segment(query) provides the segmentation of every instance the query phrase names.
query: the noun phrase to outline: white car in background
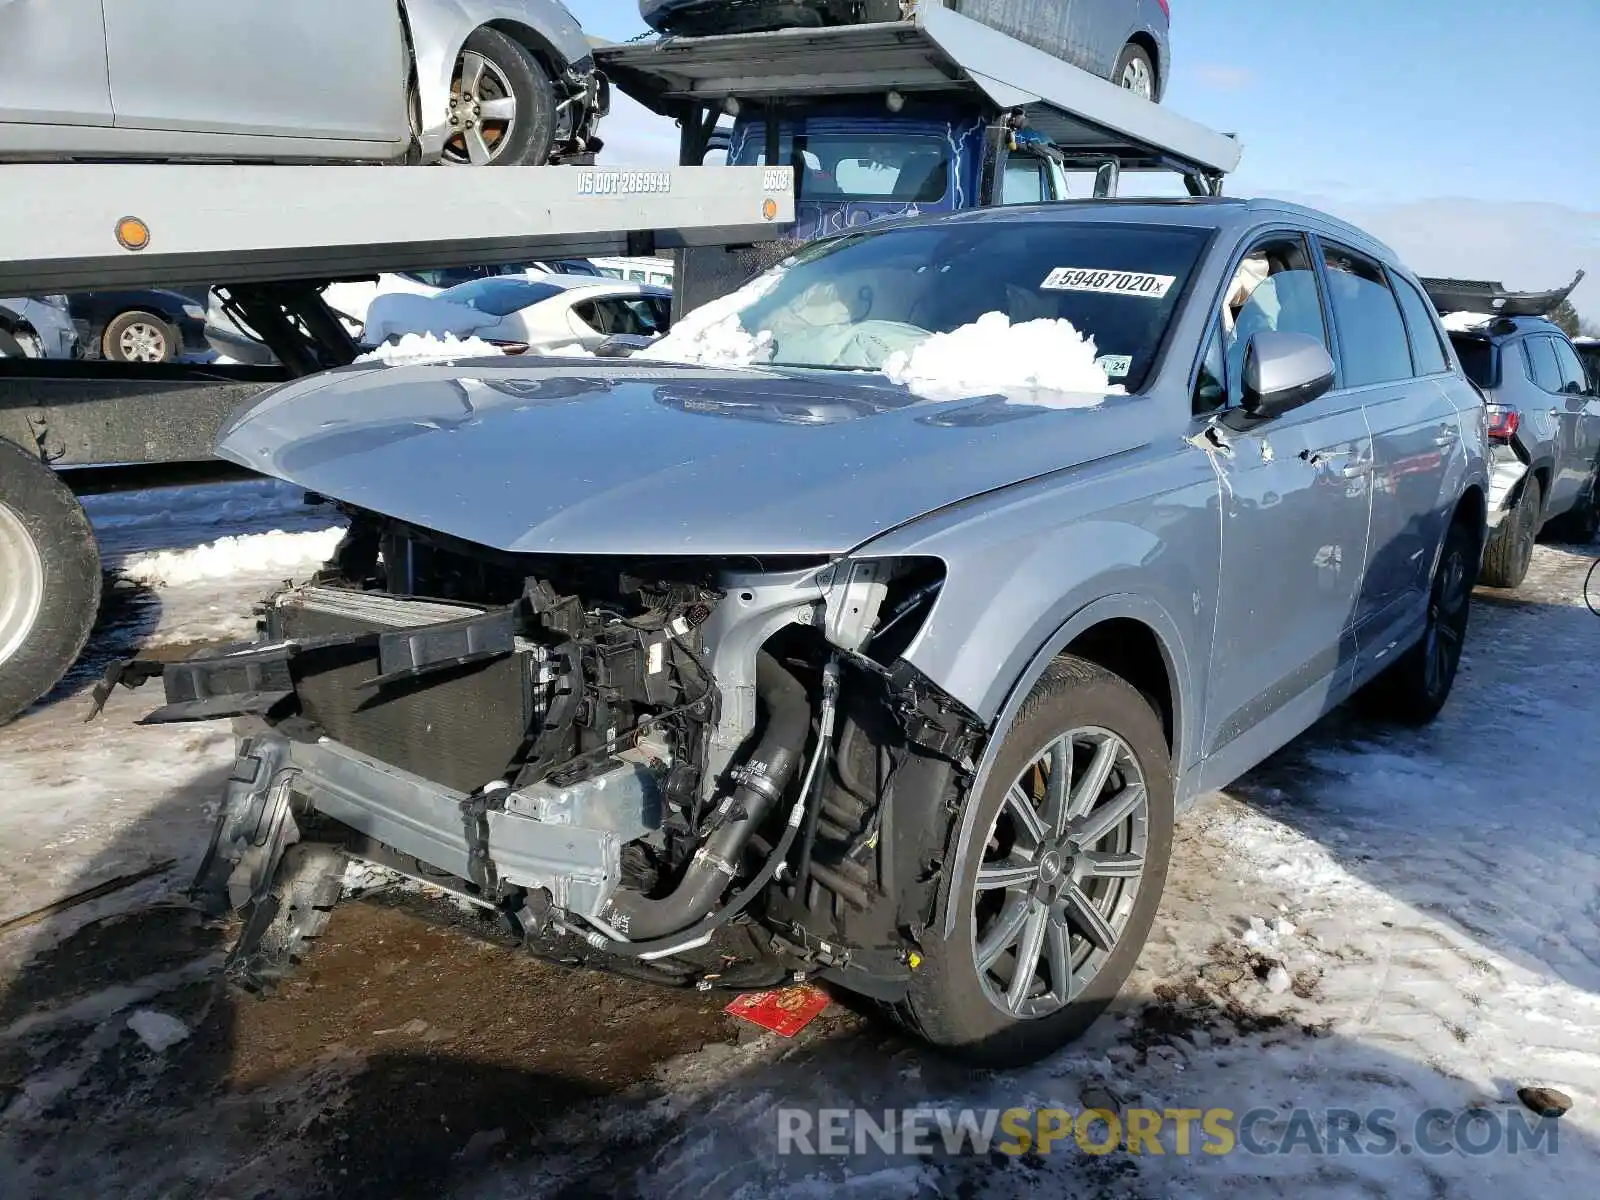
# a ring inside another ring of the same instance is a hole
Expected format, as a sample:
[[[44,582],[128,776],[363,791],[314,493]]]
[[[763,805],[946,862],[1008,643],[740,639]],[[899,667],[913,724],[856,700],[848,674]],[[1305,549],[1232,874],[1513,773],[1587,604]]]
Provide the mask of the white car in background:
[[[35,298],[0,298],[0,357],[71,359],[79,356],[80,338],[69,311],[66,295],[49,295]]]
[[[672,259],[651,257],[597,257],[589,260],[600,274],[616,279],[672,287],[674,280],[675,265]]]
[[[384,294],[373,300],[366,316],[364,341],[374,346],[412,334],[483,339],[510,353],[546,353],[575,345],[589,352],[616,335],[653,338],[668,331],[671,318],[671,291],[663,287],[564,274],[534,272],[475,280],[445,290],[432,297],[401,293]]]

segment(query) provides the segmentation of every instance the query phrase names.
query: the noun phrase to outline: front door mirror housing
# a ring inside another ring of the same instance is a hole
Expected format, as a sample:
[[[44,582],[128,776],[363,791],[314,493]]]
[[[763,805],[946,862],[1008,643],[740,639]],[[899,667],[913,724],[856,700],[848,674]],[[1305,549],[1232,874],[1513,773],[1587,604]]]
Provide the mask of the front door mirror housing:
[[[1319,339],[1305,334],[1282,331],[1260,331],[1251,336],[1244,358],[1241,395],[1243,412],[1254,420],[1271,420],[1318,399],[1332,388],[1335,376],[1335,365],[1324,343]]]

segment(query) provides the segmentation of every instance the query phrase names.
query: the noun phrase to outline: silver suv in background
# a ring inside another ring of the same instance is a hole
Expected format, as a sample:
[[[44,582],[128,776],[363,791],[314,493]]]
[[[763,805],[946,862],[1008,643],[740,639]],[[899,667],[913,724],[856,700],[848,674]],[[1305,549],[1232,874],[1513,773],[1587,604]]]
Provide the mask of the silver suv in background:
[[[1536,539],[1543,530],[1562,540],[1589,545],[1600,528],[1600,393],[1566,332],[1540,316],[1485,317],[1473,327],[1465,320],[1452,320],[1451,340],[1464,370],[1486,397],[1491,445],[1490,534],[1482,569],[1482,582],[1492,587],[1515,588],[1526,578]]]

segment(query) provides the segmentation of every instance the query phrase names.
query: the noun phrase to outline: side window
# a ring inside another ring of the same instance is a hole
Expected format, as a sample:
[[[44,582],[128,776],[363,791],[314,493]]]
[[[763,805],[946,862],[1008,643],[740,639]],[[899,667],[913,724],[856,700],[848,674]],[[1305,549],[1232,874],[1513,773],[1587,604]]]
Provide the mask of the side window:
[[[1413,376],[1410,345],[1397,301],[1388,286],[1382,268],[1371,259],[1330,243],[1325,254],[1332,312],[1338,330],[1344,387],[1357,387],[1402,380]]]
[[[1002,204],[1007,205],[1041,203],[1049,198],[1045,180],[1045,161],[1028,155],[1018,155],[1006,158],[1002,188]]]
[[[1443,372],[1448,368],[1448,359],[1440,340],[1432,308],[1411,283],[1402,277],[1392,274],[1390,278],[1402,309],[1410,336],[1414,363],[1417,375],[1426,375]]]
[[[1552,338],[1562,378],[1562,391],[1569,394],[1582,395],[1587,393],[1588,386],[1583,365],[1573,347],[1564,339]]]
[[[1541,390],[1554,394],[1561,392],[1562,380],[1552,339],[1546,336],[1534,336],[1524,339],[1523,346],[1529,368],[1530,377]]]
[[[1194,415],[1204,415],[1223,407],[1228,398],[1228,392],[1223,335],[1220,323],[1213,323],[1196,381],[1193,403]]]
[[[580,321],[598,334],[609,336],[612,332],[609,312],[603,309],[601,301],[585,301],[573,306],[572,313]]]
[[[1305,240],[1297,235],[1275,235],[1252,247],[1239,264],[1225,294],[1217,333],[1221,363],[1220,377],[1213,368],[1213,378],[1223,379],[1229,405],[1241,403],[1243,364],[1251,336],[1268,331],[1301,333],[1328,342],[1316,276]]]

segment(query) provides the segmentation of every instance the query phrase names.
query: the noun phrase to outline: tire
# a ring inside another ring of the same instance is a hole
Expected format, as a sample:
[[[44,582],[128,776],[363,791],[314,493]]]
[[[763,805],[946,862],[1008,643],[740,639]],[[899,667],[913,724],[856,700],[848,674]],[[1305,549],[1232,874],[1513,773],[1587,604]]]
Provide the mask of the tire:
[[[94,533],[80,504],[53,471],[15,445],[0,440],[0,724],[5,723],[52,688],[78,658],[92,630],[100,601],[101,569]]]
[[[152,363],[173,361],[177,355],[178,337],[165,319],[157,314],[141,310],[132,310],[120,314],[107,324],[101,338],[101,353],[107,361],[127,363],[136,362]]]
[[[467,37],[457,61],[451,89],[450,134],[445,144],[443,162],[450,165],[501,166],[542,165],[548,161],[553,145],[555,120],[555,88],[547,71],[531,51],[497,30],[482,26]],[[509,100],[513,101],[507,117],[488,117],[483,106]]]
[[[342,849],[329,843],[301,841],[287,847],[279,864],[268,899],[252,912],[230,958],[227,974],[248,990],[266,990],[290,974],[311,951],[317,939],[325,932],[342,893],[347,857]]]
[[[1505,589],[1516,588],[1522,583],[1528,571],[1540,525],[1540,512],[1543,500],[1542,486],[1537,476],[1529,474],[1513,511],[1491,534],[1484,555],[1480,579],[1486,586]]]
[[[1110,78],[1112,82],[1125,89],[1134,91],[1152,102],[1159,102],[1159,83],[1153,61],[1144,47],[1135,42],[1129,42],[1123,48],[1117,59]]]
[[[1541,533],[1550,540],[1570,545],[1590,546],[1600,532],[1600,476],[1592,476],[1579,502],[1574,508],[1547,521]]]
[[[1083,1034],[1116,996],[1138,957],[1158,908],[1169,862],[1174,815],[1174,778],[1161,720],[1136,689],[1088,661],[1064,656],[1047,670],[1006,735],[987,786],[964,800],[963,811],[976,804],[975,835],[965,850],[968,882],[946,900],[958,912],[954,934],[946,940],[931,933],[898,1016],[917,1034],[947,1054],[984,1066],[1009,1067],[1036,1061]],[[1130,796],[1138,806],[1090,846],[1103,853],[1122,845],[1124,855],[1142,848],[1143,872],[1136,878],[1081,879],[1084,856],[1063,843],[1036,842],[1030,858],[1022,823],[1007,796],[1026,780],[1041,790],[1049,776],[1031,766],[1073,730],[1092,736],[1075,746],[1072,784],[1079,785],[1095,754],[1093,738],[1109,732],[1120,744],[1110,778],[1084,812],[1068,808],[1067,832],[1097,817],[1108,820]],[[1078,883],[1114,936],[1109,954],[1089,946],[1082,917],[1070,919],[1063,934],[1069,963],[1058,975],[1078,980],[1064,1004],[1047,949],[1018,994],[1035,1013],[1026,1016],[1002,1009],[1001,972],[1014,978],[1017,953],[1036,925],[1046,948],[1056,942],[1057,931],[1039,913],[1064,911]],[[989,875],[1002,869],[996,848],[1008,851],[1004,869],[1036,872],[1018,886],[979,889],[979,867],[987,861]],[[994,932],[1019,910],[1030,916],[1010,942]],[[977,954],[986,937],[1001,948],[988,970],[979,968]],[[1143,780],[1143,801],[1128,787],[1137,773]],[[1053,852],[1063,867],[1060,877],[1049,876]],[[953,862],[959,847],[951,845],[945,861]],[[943,910],[933,928],[943,930]]]
[[[1464,521],[1456,520],[1445,533],[1430,589],[1427,627],[1422,638],[1363,690],[1360,706],[1374,716],[1417,728],[1432,722],[1444,708],[1456,678],[1469,621],[1478,540]]]

